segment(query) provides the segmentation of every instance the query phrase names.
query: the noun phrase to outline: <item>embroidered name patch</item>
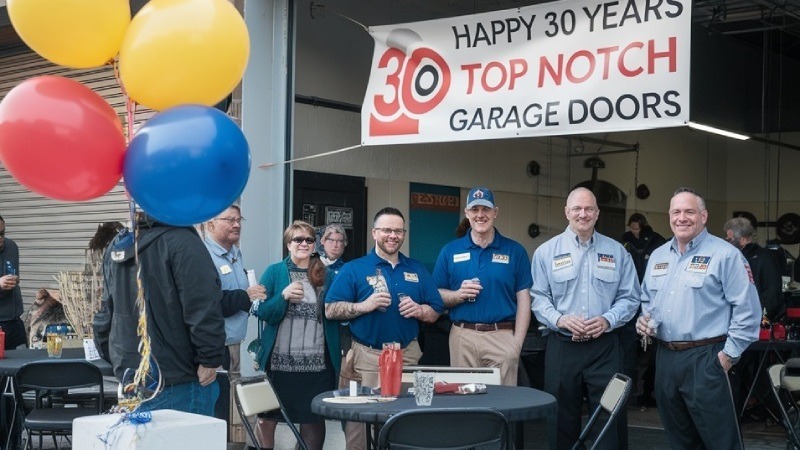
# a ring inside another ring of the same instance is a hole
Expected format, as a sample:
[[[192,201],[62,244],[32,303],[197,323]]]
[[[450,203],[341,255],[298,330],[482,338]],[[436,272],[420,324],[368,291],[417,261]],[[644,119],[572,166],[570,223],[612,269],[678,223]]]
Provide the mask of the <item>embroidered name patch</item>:
[[[470,253],[461,253],[459,254],[454,254],[453,257],[453,262],[456,263],[470,260]]]
[[[606,269],[615,270],[615,259],[613,255],[608,254],[604,254],[598,253],[597,256],[598,258],[597,267],[602,269]]]
[[[656,263],[651,271],[651,276],[657,277],[658,276],[663,276],[667,274],[668,273],[669,263]]]
[[[711,257],[709,256],[694,256],[691,260],[686,269],[687,271],[691,272],[702,273],[706,273],[708,268]]]
[[[501,254],[493,254],[492,257],[492,262],[495,263],[509,264],[510,259],[509,255]]]
[[[412,273],[404,272],[404,277],[405,281],[412,282],[417,282],[419,281],[417,273]]]
[[[558,255],[554,257],[552,265],[553,270],[556,270],[571,266],[573,263],[572,258],[570,253],[566,253],[564,254]]]

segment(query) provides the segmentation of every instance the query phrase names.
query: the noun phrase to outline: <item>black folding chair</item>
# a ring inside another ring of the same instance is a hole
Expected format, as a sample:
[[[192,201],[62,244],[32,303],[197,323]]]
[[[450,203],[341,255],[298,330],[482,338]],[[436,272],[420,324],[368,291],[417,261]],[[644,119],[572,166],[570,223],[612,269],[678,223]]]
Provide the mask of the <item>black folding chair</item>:
[[[73,420],[80,417],[102,414],[104,407],[104,388],[103,377],[100,369],[87,361],[77,360],[48,360],[28,363],[20,368],[15,377],[18,388],[18,404],[23,405],[23,392],[32,391],[34,395],[31,411],[27,412],[23,421],[23,426],[28,434],[26,448],[31,448],[31,435],[39,435],[39,448],[42,448],[42,435],[51,435],[56,448],[59,449],[56,436],[71,436]],[[88,395],[93,401],[68,406],[63,404],[64,399],[63,394],[77,388],[91,388],[97,390]]]
[[[580,435],[578,440],[574,445],[572,449],[577,450],[585,448],[585,443],[601,413],[604,413],[608,415],[607,421],[595,439],[591,449],[595,449],[602,438],[615,421],[621,410],[625,407],[631,388],[632,382],[630,378],[624,374],[616,373],[609,382],[601,398],[600,403],[595,410]]]
[[[494,410],[486,408],[444,408],[442,409],[421,409],[405,411],[391,417],[381,429],[378,438],[378,450],[429,449],[449,450],[468,449],[513,449],[509,436],[508,422],[502,414]]]
[[[280,410],[281,414],[298,441],[298,445],[304,450],[308,450],[307,446],[293,422],[289,418],[270,382],[267,378],[258,377],[256,382],[251,379],[240,379],[236,381],[235,388],[236,392],[235,401],[237,409],[243,424],[252,442],[257,448],[262,447],[256,436],[248,418],[256,415],[262,413],[276,410]]]

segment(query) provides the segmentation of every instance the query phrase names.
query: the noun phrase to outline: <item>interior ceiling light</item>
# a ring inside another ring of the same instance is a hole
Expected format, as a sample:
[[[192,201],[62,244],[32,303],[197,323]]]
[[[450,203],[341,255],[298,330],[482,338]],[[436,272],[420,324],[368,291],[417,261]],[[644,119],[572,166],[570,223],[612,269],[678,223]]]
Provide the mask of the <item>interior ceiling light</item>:
[[[750,139],[750,136],[725,130],[710,126],[689,121],[685,123],[691,128],[732,138],[740,140],[746,140]]]

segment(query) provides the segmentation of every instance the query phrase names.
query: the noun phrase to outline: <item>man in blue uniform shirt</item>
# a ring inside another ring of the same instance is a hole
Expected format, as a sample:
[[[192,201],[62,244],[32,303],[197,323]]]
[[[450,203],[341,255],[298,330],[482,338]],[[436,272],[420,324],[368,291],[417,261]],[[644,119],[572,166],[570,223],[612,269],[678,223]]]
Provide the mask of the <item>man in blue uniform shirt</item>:
[[[529,269],[530,261],[526,250],[518,243],[501,235],[493,226],[498,213],[493,194],[489,189],[478,187],[469,191],[465,213],[471,225],[466,235],[447,244],[440,253],[434,271],[433,277],[453,322],[449,338],[450,361],[452,366],[481,367],[499,367],[503,385],[516,385],[520,351],[530,322],[530,289],[532,282]]]
[[[757,340],[760,320],[759,301],[749,266],[740,251],[723,240],[709,234],[705,226],[708,216],[703,198],[691,189],[679,188],[671,199],[669,211],[670,225],[675,237],[651,254],[642,287],[642,314],[637,321],[638,334],[655,337],[659,344],[656,360],[655,394],[660,416],[672,448],[706,448],[743,449],[742,442],[727,373],[750,343]]]
[[[633,318],[639,305],[639,284],[631,256],[618,242],[595,231],[599,211],[594,193],[585,188],[576,188],[567,198],[565,214],[569,224],[565,231],[544,243],[535,251],[532,264],[533,285],[531,292],[533,299],[533,311],[540,322],[546,326],[547,346],[545,357],[545,391],[555,396],[558,402],[558,422],[557,449],[568,449],[577,441],[580,430],[581,407],[585,390],[588,396],[590,410],[596,408],[609,381],[618,372],[622,371],[622,353],[618,333],[611,333]],[[613,429],[604,436],[598,448],[611,449],[627,449],[627,420],[623,409]]]
[[[416,365],[422,353],[416,340],[418,333],[418,320],[433,324],[444,309],[441,297],[428,271],[421,262],[407,257],[400,252],[406,233],[404,218],[401,211],[387,206],[375,214],[372,235],[376,247],[367,255],[345,264],[336,277],[325,299],[325,312],[328,319],[349,321],[353,341],[351,350],[346,357],[344,365],[352,364],[355,371],[365,380],[378,372],[378,360],[384,343],[399,342],[402,348],[404,365]],[[347,450],[363,449],[366,442],[365,424],[349,422],[346,426]]]

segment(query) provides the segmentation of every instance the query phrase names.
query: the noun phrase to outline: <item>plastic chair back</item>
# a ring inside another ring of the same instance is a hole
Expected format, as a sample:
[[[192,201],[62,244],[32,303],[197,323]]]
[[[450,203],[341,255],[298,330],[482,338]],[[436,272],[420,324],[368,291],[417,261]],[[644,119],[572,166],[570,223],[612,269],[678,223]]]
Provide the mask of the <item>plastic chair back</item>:
[[[424,449],[454,450],[461,449],[506,449],[510,446],[508,424],[505,417],[497,411],[486,408],[443,408],[445,409],[411,410],[403,412],[391,417],[382,427],[378,437],[378,450]]]

